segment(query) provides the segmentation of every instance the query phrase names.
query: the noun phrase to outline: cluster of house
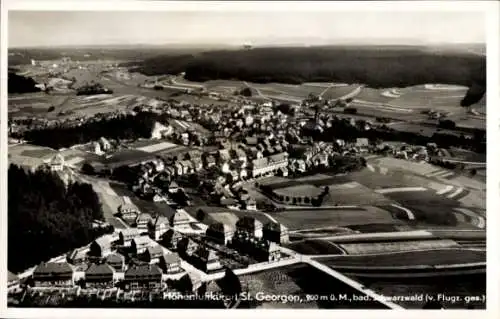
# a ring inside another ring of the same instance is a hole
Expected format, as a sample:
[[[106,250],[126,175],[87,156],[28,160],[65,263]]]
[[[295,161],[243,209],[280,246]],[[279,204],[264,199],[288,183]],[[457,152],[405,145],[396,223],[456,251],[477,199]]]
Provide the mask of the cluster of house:
[[[221,223],[215,223],[209,226],[206,233],[207,237],[219,243],[227,246],[241,253],[249,256],[258,261],[276,261],[280,259],[281,253],[278,244],[283,244],[289,242],[289,233],[287,228],[281,224],[271,222],[264,225],[259,221],[254,218],[245,216],[237,221],[235,230],[229,225]]]

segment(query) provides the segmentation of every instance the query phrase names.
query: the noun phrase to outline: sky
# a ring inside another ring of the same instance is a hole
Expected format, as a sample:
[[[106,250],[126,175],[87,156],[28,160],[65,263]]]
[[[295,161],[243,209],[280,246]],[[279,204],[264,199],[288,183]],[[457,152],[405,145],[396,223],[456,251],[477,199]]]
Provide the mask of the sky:
[[[57,11],[9,11],[8,18],[9,47],[46,46],[153,44],[157,45],[173,43],[180,44],[242,44],[246,43],[259,45],[298,42],[305,44],[333,44],[346,42],[407,44],[436,43],[486,43],[485,18],[482,12],[353,12],[228,12],[206,11],[163,12]]]

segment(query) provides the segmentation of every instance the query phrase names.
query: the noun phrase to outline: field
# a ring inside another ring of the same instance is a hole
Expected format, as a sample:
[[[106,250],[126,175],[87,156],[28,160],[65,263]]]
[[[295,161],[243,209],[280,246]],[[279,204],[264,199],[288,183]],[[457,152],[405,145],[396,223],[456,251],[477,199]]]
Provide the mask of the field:
[[[336,99],[342,98],[349,94],[357,91],[355,90],[361,86],[355,84],[354,85],[344,86],[339,87],[333,86],[329,88],[323,93],[322,97],[327,100]]]
[[[377,223],[391,223],[393,219],[390,213],[380,209],[372,207],[364,207],[362,208],[317,209],[289,210],[271,214],[273,218],[274,218],[286,226],[291,230],[300,230],[334,226],[344,226]]]
[[[336,257],[319,257],[315,259],[333,268],[340,267],[362,267],[366,268],[371,267],[402,267],[423,266],[448,265],[481,262],[486,262],[486,252],[463,249],[435,249],[429,250],[381,254],[366,256],[345,255]]]
[[[444,248],[455,247],[459,245],[452,240],[441,240],[438,239],[434,240],[416,240],[385,242],[356,243],[346,243],[338,244],[348,255],[357,255],[372,254],[377,255],[385,253],[393,252],[412,251]]]
[[[292,249],[301,254],[311,255],[334,254],[344,254],[344,251],[340,248],[332,243],[327,241],[321,240],[307,239],[309,240],[298,241],[287,245],[286,247]]]
[[[357,290],[354,289],[340,281],[313,267],[306,264],[297,264],[281,268],[245,275],[239,277],[242,284],[243,291],[253,295],[258,292],[271,295],[300,296],[304,298],[306,294],[313,295],[348,294],[358,294]],[[373,303],[369,301],[335,301],[319,300],[314,302],[305,302],[299,303],[295,302],[283,303],[274,302],[270,303],[247,305],[242,307],[247,308],[309,308],[332,309],[366,309],[367,307],[371,309],[379,309],[384,307],[379,303]]]

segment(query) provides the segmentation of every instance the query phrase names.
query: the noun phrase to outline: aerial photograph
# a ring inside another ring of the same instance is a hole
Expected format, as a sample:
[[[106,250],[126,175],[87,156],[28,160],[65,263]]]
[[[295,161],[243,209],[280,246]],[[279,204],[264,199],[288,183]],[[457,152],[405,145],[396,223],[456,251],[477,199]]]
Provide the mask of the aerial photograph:
[[[262,11],[35,11],[8,11],[8,144],[7,281],[8,308],[360,309],[486,309],[486,33],[484,12],[444,11],[378,11]]]

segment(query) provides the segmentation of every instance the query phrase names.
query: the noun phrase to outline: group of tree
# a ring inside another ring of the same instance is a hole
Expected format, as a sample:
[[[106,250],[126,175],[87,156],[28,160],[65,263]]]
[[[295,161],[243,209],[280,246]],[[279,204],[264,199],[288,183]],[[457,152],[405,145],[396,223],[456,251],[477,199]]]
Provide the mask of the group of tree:
[[[36,87],[36,82],[32,78],[19,75],[13,72],[8,72],[8,93],[22,93],[41,92],[40,88]]]
[[[374,88],[393,87],[404,87],[427,83],[441,83],[461,85],[478,88],[466,95],[463,104],[471,104],[484,95],[486,74],[486,58],[471,53],[443,52],[438,54],[424,50],[419,47],[369,46],[321,46],[323,47],[265,48],[256,48],[252,50],[244,50],[210,51],[195,55],[170,56],[159,56],[144,60],[136,70],[147,75],[173,74],[185,71],[185,78],[194,81],[203,81],[221,79],[233,79],[261,83],[278,82],[296,84],[307,82],[327,82],[362,83]]]
[[[60,126],[33,130],[25,132],[22,137],[32,144],[50,147],[57,149],[74,145],[86,143],[97,140],[102,137],[110,139],[127,139],[150,138],[153,127],[158,116],[153,113],[145,112],[141,112],[135,115],[121,115],[114,118],[94,120],[85,123],[79,126],[69,127]]]
[[[376,128],[372,128],[369,132],[369,138],[375,140],[396,141],[403,142],[414,145],[426,145],[429,143],[435,143],[441,148],[457,147],[472,150],[481,153],[486,152],[486,148],[485,131],[478,129],[473,130],[472,138],[466,138],[463,134],[459,135],[445,133],[437,131],[431,136],[425,135],[418,132],[409,132],[396,130],[386,126]],[[367,132],[362,128],[350,124],[347,120],[335,117],[329,120],[333,124],[322,131],[312,130],[306,127],[302,128],[302,135],[305,137],[311,137],[315,140],[322,141],[331,142],[341,138],[347,142],[355,142],[357,138],[362,138],[367,137]]]
[[[111,94],[114,92],[113,91],[106,88],[101,84],[99,83],[92,83],[85,85],[77,89],[77,95],[88,95],[107,94]]]
[[[11,165],[8,171],[8,269],[12,271],[20,271],[56,256],[66,253],[72,249],[86,245],[98,236],[102,234],[102,230],[95,230],[92,226],[93,220],[103,220],[101,204],[97,195],[89,184],[71,183],[66,187],[64,183],[57,175],[45,170],[38,170],[34,172],[28,172],[17,166]]]

